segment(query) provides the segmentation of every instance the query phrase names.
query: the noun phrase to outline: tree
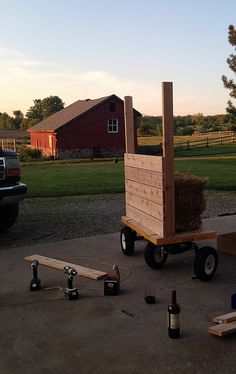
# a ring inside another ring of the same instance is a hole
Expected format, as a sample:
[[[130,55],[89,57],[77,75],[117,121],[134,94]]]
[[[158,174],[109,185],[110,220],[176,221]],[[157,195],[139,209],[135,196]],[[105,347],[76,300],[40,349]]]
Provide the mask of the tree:
[[[41,122],[39,121],[43,120],[43,115],[42,100],[40,99],[35,99],[34,101],[33,99],[34,105],[30,107],[26,114],[26,118],[28,119],[32,126],[38,122]]]
[[[11,129],[12,127],[12,119],[5,111],[4,113],[0,113],[0,128],[3,129]]]
[[[225,88],[229,89],[230,93],[229,94],[231,98],[236,99],[236,84],[233,79],[229,79],[225,76],[223,74],[222,79]],[[236,30],[234,26],[233,25],[229,25],[228,30],[228,40],[231,45],[236,48]],[[230,99],[227,104],[229,105],[226,109],[226,110],[231,116],[231,120],[236,123],[236,108],[232,101]],[[232,71],[232,72],[236,74],[236,55],[232,54],[231,54],[229,58],[227,60],[229,67]]]
[[[64,104],[62,100],[57,96],[51,96],[44,98],[42,101],[43,117],[45,118],[60,110],[64,108]]]
[[[12,121],[13,126],[15,129],[19,129],[21,126],[22,120],[23,122],[24,117],[23,113],[19,110],[14,110],[16,111],[13,111],[14,118],[13,116]]]
[[[42,99],[36,99],[33,101],[34,105],[30,107],[26,114],[27,122],[28,126],[32,126],[35,124],[41,121],[51,115],[55,113],[64,108],[64,104],[62,100],[57,96],[50,96],[40,100]]]

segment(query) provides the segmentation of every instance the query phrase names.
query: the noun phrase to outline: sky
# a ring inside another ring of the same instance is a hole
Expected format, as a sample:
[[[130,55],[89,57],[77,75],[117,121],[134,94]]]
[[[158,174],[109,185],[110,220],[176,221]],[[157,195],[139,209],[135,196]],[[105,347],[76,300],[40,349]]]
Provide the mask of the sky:
[[[25,114],[35,99],[42,99],[51,95],[57,95],[62,99],[66,106],[76,101],[88,98],[92,99],[114,94],[122,98],[132,95],[134,107],[144,115],[160,115],[162,111],[161,92],[161,81],[173,81],[174,103],[174,115],[182,115],[202,113],[205,115],[224,114],[230,92],[224,88],[221,78],[222,74],[235,79],[225,60],[236,50],[228,43],[228,27],[231,23],[236,27],[236,0],[230,0],[88,0],[0,0],[0,111],[12,115],[13,110],[20,110]]]

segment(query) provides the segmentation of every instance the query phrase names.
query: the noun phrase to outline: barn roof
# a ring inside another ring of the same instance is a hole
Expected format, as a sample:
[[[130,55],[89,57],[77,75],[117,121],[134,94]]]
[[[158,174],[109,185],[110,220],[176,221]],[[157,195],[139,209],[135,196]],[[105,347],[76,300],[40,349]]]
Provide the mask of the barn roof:
[[[28,129],[28,131],[32,132],[45,131],[53,131],[65,125],[74,119],[79,117],[89,111],[103,102],[109,99],[115,98],[121,101],[124,101],[115,95],[109,95],[111,96],[101,97],[103,98],[93,99],[79,100],[68,106],[55,113]],[[141,113],[135,111],[139,114]]]

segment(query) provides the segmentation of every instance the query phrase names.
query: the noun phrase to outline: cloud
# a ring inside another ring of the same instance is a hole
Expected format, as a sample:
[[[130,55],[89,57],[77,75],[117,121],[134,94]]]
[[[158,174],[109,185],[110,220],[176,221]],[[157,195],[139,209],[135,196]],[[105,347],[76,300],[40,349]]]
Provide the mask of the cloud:
[[[33,103],[33,100],[37,98],[43,98],[50,95],[59,95],[67,105],[79,99],[100,97],[115,93],[119,96],[132,95],[139,89],[137,82],[126,80],[110,72],[104,71],[80,71],[61,64],[31,59],[27,58],[24,54],[19,51],[10,50],[0,47],[0,80],[1,84],[0,103],[0,111],[9,111],[9,115],[12,110],[19,108],[25,112]]]
[[[122,98],[127,95],[133,96],[134,107],[141,112],[148,115],[154,115],[161,114],[161,76],[159,81],[158,74],[149,81],[143,81],[141,74],[139,79],[135,81],[127,79],[112,71],[83,71],[79,68],[73,68],[69,66],[50,61],[46,61],[29,58],[21,52],[4,48],[0,46],[0,112],[6,112],[11,115],[13,110],[20,109],[25,113],[33,103],[34,99],[41,99],[51,95],[57,95],[68,105],[79,99],[103,97],[114,93]],[[196,89],[194,82],[183,82],[181,77],[174,77],[174,114],[191,114],[199,112],[206,114],[223,113],[226,101],[226,93],[222,89],[222,92],[216,99],[214,91],[220,92],[213,81],[209,89],[203,94],[202,88]]]

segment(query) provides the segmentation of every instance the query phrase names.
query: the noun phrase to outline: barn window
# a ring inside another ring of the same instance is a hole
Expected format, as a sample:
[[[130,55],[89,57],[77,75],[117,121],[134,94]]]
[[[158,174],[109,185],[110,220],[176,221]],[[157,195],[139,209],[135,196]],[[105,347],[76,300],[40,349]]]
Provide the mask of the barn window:
[[[108,133],[118,133],[118,119],[114,118],[110,119],[108,121]]]
[[[115,112],[116,110],[116,103],[114,102],[110,102],[109,104],[109,108],[110,112]]]

